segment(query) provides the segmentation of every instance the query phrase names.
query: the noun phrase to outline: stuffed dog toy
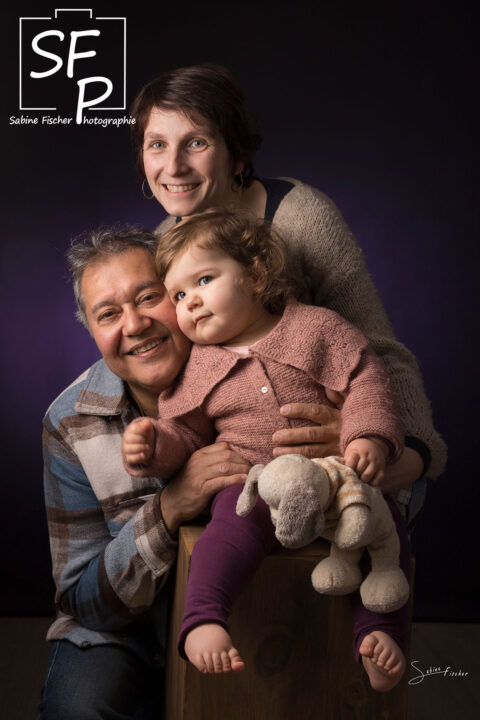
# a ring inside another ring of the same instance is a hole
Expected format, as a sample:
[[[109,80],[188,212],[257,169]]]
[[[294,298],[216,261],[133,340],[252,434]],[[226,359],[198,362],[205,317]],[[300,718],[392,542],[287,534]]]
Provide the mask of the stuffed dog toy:
[[[244,517],[253,508],[259,495],[268,504],[278,541],[287,548],[297,548],[308,544],[320,536],[331,542],[330,555],[319,563],[312,572],[312,584],[316,591],[323,594],[340,595],[349,593],[359,588],[363,604],[369,610],[382,613],[394,611],[404,605],[409,595],[409,585],[398,563],[400,547],[398,536],[389,508],[379,489],[361,482],[353,470],[342,463],[342,459],[337,457],[310,460],[301,455],[291,454],[276,458],[265,466],[256,464],[250,471],[237,504],[237,514]],[[364,580],[358,564],[365,547],[371,557],[371,570]]]

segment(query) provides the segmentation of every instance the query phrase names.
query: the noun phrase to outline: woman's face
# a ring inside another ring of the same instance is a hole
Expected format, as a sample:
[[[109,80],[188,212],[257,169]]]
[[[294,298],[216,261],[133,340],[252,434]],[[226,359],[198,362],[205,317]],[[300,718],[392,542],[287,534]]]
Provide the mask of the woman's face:
[[[232,168],[230,156],[223,138],[213,131],[207,120],[199,117],[196,125],[181,111],[153,108],[145,127],[143,151],[143,160],[146,178],[155,197],[170,215],[182,217],[203,211],[213,206],[221,206],[233,202],[235,195],[232,189],[234,174],[238,174],[243,168],[243,163],[239,162],[237,167]]]

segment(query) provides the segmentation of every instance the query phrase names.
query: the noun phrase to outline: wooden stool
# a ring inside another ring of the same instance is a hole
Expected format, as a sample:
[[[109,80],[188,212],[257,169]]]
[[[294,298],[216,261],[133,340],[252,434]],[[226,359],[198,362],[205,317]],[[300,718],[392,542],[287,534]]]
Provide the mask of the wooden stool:
[[[221,675],[203,675],[178,656],[177,639],[183,612],[185,592],[193,548],[204,527],[185,526],[180,529],[175,595],[170,628],[166,682],[167,720],[348,720],[406,720],[407,673],[395,689],[383,695],[371,690],[366,673],[353,657],[352,620],[348,596],[321,596],[312,588],[310,576],[314,566],[328,554],[330,546],[322,539],[300,550],[290,551],[283,548],[265,559],[251,584],[237,602],[230,623],[232,637],[246,663],[244,672]]]

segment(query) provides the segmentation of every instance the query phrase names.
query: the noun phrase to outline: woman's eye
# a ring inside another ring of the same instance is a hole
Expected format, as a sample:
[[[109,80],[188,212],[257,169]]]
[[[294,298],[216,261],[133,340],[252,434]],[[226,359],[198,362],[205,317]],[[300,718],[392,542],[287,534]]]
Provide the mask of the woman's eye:
[[[174,301],[177,302],[185,298],[185,292],[183,291],[178,291],[174,296]]]
[[[154,150],[163,150],[165,147],[165,143],[161,141],[154,141],[149,147]]]
[[[197,151],[202,150],[207,146],[207,144],[204,140],[196,138],[197,139],[193,139],[189,144],[189,147],[193,150]]]
[[[208,276],[208,275],[206,276],[202,276],[199,280],[199,285],[206,285],[211,282],[212,278],[212,276]]]

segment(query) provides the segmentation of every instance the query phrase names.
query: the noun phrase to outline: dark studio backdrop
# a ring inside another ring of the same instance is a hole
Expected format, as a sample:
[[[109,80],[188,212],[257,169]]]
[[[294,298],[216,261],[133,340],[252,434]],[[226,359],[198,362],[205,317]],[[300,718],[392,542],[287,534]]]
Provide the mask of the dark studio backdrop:
[[[398,337],[413,350],[420,364],[438,428],[450,447],[447,473],[430,490],[426,508],[412,538],[416,557],[415,618],[452,621],[479,620],[478,545],[478,382],[478,223],[474,213],[474,101],[479,88],[473,53],[474,33],[473,2],[359,3],[326,2],[226,3],[223,7],[185,1],[181,3],[89,4],[96,16],[127,16],[127,107],[142,84],[163,70],[208,60],[227,65],[238,78],[256,112],[264,140],[255,165],[262,176],[294,176],[315,186],[333,198],[357,237]],[[10,116],[18,116],[19,17],[50,17],[56,4],[20,2],[4,13],[2,25],[2,234],[1,247],[2,343],[0,380],[2,384],[2,553],[0,613],[4,615],[38,615],[51,613],[53,592],[42,490],[41,419],[54,397],[99,356],[88,334],[74,319],[73,297],[64,266],[64,252],[73,236],[100,223],[131,222],[154,228],[162,216],[158,203],[142,198],[127,127],[10,125]],[[65,90],[63,115],[74,116],[73,101]],[[102,117],[121,117],[129,112],[110,111]],[[118,42],[112,37],[112,58],[117,58]],[[42,117],[43,112],[23,112],[23,116]]]

